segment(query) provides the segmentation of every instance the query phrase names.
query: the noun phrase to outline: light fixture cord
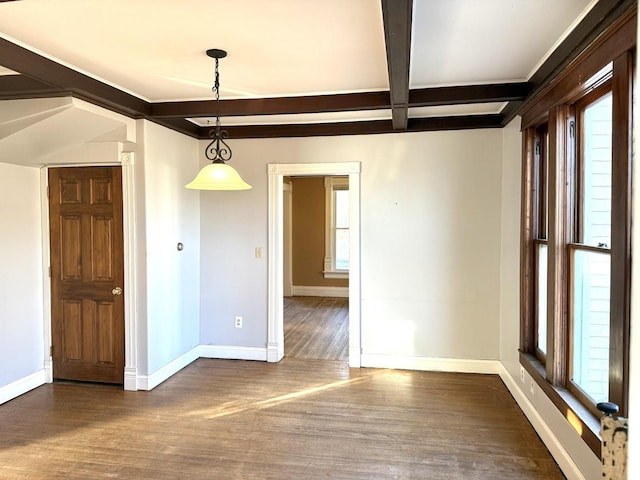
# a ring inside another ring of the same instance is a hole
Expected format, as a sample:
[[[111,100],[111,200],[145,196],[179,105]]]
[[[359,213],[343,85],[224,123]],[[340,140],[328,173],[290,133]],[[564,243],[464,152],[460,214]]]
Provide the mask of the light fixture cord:
[[[215,95],[216,103],[216,136],[219,137],[220,135],[220,127],[221,127],[219,110],[220,112],[219,87],[220,83],[219,82],[219,59],[215,57],[215,66],[214,85],[212,89]]]
[[[223,163],[231,159],[232,155],[231,148],[225,143],[224,139],[228,137],[226,130],[221,130],[220,113],[220,101],[219,88],[220,84],[219,79],[219,60],[216,56],[215,61],[215,69],[214,86],[211,88],[215,95],[216,105],[216,120],[215,129],[211,132],[213,139],[204,151],[207,158],[215,163]]]

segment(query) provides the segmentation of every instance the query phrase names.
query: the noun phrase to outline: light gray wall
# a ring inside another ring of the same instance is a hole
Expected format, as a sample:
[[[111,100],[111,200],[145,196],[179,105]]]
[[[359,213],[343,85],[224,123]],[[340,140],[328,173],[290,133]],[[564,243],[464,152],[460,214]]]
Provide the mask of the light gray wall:
[[[44,362],[42,239],[41,231],[40,180],[40,169],[0,163],[0,264],[2,273],[0,277],[0,388],[35,373],[43,370]]]
[[[248,140],[229,140],[234,153],[231,163],[254,189],[242,192],[203,192],[201,207],[201,344],[207,344],[264,348],[266,341],[267,309],[267,262],[254,257],[255,246],[267,247],[267,163],[361,162],[362,212],[362,345],[364,354],[474,359],[499,359],[499,311],[501,131],[486,130],[333,137]],[[244,329],[234,329],[234,315],[244,316]]]
[[[198,171],[198,141],[147,121],[142,121],[138,123],[143,141],[144,149],[137,152],[136,162],[143,164],[136,167],[136,186],[144,191],[144,204],[139,206],[138,212],[143,214],[142,219],[138,218],[136,234],[144,238],[142,245],[138,242],[143,270],[138,271],[139,279],[138,286],[146,297],[140,307],[140,312],[145,314],[142,318],[140,343],[146,343],[142,348],[142,355],[146,355],[145,364],[140,364],[140,373],[149,375],[199,344],[200,246],[200,221],[199,192],[184,187]],[[178,242],[184,243],[184,250],[177,251]],[[144,232],[140,231],[144,224]]]

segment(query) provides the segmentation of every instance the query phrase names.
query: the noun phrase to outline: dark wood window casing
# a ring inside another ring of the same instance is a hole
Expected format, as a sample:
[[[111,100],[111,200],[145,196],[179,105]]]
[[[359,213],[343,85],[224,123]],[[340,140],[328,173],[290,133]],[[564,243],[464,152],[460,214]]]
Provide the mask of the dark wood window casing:
[[[636,36],[636,7],[624,15],[596,40],[546,88],[525,105],[522,116],[523,141],[521,253],[521,308],[520,361],[523,366],[596,454],[600,456],[599,419],[588,399],[570,380],[571,329],[570,266],[572,251],[576,249],[610,252],[610,262],[609,401],[619,404],[622,415],[627,415],[630,307],[632,94]],[[580,198],[582,187],[580,181],[580,113],[584,105],[608,92],[612,94],[611,199],[611,244],[607,249],[576,244],[581,234]],[[547,245],[546,310],[546,353],[538,349],[538,295],[537,286],[539,262],[536,257],[541,245]]]

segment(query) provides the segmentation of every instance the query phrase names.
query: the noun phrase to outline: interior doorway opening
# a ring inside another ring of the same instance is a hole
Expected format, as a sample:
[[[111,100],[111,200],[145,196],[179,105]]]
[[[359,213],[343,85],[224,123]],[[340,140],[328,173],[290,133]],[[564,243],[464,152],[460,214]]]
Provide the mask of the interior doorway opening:
[[[269,238],[268,257],[269,261],[268,272],[268,327],[267,360],[271,362],[279,362],[284,356],[284,247],[284,176],[349,176],[349,220],[351,227],[349,249],[350,261],[348,295],[349,302],[348,343],[348,351],[349,367],[360,367],[361,340],[360,335],[360,162],[346,162],[344,163],[280,164],[272,164],[268,165],[269,181]]]
[[[283,253],[284,334],[285,356],[289,358],[347,362],[349,357],[349,305],[348,300],[350,229],[349,221],[348,176],[286,176],[283,185],[283,214],[284,218]]]

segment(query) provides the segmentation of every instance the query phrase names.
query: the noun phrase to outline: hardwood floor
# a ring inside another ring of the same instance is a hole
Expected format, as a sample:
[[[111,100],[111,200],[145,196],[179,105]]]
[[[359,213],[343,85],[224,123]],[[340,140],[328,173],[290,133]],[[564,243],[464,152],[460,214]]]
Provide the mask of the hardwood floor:
[[[45,385],[0,406],[0,476],[3,480],[48,479],[90,480],[103,478],[171,480],[226,479],[327,479],[554,480],[563,478],[550,456],[497,376],[371,369],[349,369],[345,362],[285,359],[277,365],[261,362],[199,359],[151,392],[126,392],[114,386],[61,383]]]
[[[348,361],[349,310],[347,298],[317,297],[284,297],[284,318],[285,356],[293,358]]]

